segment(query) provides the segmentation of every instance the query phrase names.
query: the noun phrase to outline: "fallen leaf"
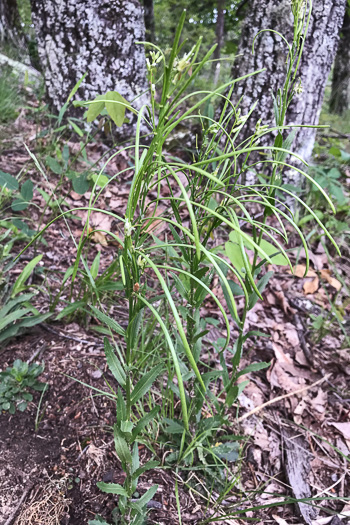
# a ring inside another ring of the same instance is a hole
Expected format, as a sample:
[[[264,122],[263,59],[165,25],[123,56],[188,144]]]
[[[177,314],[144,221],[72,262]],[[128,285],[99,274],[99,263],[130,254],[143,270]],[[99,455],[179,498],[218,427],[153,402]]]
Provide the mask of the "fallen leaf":
[[[315,293],[318,289],[319,285],[319,279],[317,276],[311,281],[306,281],[303,286],[304,293],[306,294],[306,295]]]
[[[334,426],[338,431],[342,433],[344,437],[347,441],[350,440],[350,422],[339,423],[335,422],[331,422],[330,424]]]
[[[297,277],[301,278],[308,277],[313,277],[317,276],[316,272],[312,269],[310,267],[306,275],[305,274],[306,270],[306,266],[304,265],[300,265],[300,264],[293,267],[293,274]],[[291,274],[292,273],[290,270],[287,272]]]
[[[107,238],[105,234],[103,232],[99,231],[94,231],[90,237],[94,242],[103,246],[107,246],[108,244]]]
[[[272,515],[272,516],[276,522],[280,525],[289,525],[287,521],[284,519],[276,515]]]
[[[320,388],[319,387],[318,392],[316,397],[312,399],[310,397],[312,407],[318,412],[322,414],[325,412],[328,398],[328,395],[326,391],[324,391]]]
[[[338,291],[341,289],[342,285],[338,280],[331,276],[331,271],[326,269],[321,269],[320,272],[321,277],[325,280],[334,288]]]
[[[295,347],[299,345],[299,337],[297,331],[293,328],[287,328],[284,333],[285,333],[285,336],[289,344],[293,347]]]

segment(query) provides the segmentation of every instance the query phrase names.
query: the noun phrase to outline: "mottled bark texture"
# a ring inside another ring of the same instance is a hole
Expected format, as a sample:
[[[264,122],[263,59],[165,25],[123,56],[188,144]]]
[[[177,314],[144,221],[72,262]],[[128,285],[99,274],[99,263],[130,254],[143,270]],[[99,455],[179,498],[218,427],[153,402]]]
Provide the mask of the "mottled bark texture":
[[[19,14],[16,0],[0,0],[0,42],[5,42],[10,43],[17,46],[23,45],[24,41],[23,33],[22,33]]]
[[[259,35],[255,43],[254,56],[252,52],[253,39],[260,30],[269,28],[281,32],[291,44],[293,36],[293,20],[290,0],[252,0],[242,31],[241,40],[238,53],[243,55],[236,60],[233,69],[233,79],[262,68],[266,68],[266,72],[253,76],[238,84],[233,96],[235,102],[243,96],[241,105],[242,115],[247,114],[254,102],[259,101],[256,109],[244,127],[243,139],[254,133],[256,122],[261,119],[261,124],[275,125],[271,92],[275,94],[278,88],[283,87],[286,71],[286,62],[287,50],[280,37],[271,32],[265,32]],[[309,124],[314,125],[318,123],[326,83],[335,55],[347,0],[315,0],[309,28],[300,65],[299,73],[303,90],[302,94],[294,98],[286,117],[286,124]],[[307,160],[311,157],[315,138],[315,129],[303,128],[298,131],[292,150]],[[265,136],[258,145],[272,144],[271,137]]]
[[[331,112],[341,115],[350,108],[350,8],[347,8],[344,18],[343,25],[341,31],[340,39],[333,69],[332,90],[330,102],[330,108]]]
[[[116,90],[130,102],[147,89],[147,85],[144,48],[134,42],[144,40],[144,24],[142,8],[137,0],[44,0],[31,0],[33,21],[37,37],[39,56],[43,67],[48,97],[52,108],[58,112],[66,101],[71,90],[84,73],[88,73],[78,92],[77,99],[90,100],[99,94],[103,94],[111,90]],[[139,108],[145,100],[145,95],[135,102],[134,106]]]

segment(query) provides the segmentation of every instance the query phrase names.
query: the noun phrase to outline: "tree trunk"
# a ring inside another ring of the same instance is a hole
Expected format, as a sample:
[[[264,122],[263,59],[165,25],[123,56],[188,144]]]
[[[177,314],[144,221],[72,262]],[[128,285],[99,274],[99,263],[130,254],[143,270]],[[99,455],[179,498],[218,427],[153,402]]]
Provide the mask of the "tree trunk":
[[[155,30],[154,11],[153,0],[144,0],[144,17],[146,33],[146,40],[149,42],[155,43]]]
[[[235,103],[243,96],[240,106],[242,115],[246,115],[255,101],[259,101],[255,110],[245,125],[240,136],[242,140],[254,134],[257,121],[261,118],[261,125],[275,125],[271,91],[276,94],[277,89],[283,87],[286,71],[286,60],[287,52],[286,45],[275,32],[262,32],[255,41],[254,56],[251,52],[254,36],[263,29],[271,29],[281,32],[291,44],[293,37],[293,19],[290,0],[253,0],[243,28],[238,54],[242,54],[235,63],[233,69],[233,79],[262,68],[266,68],[266,72],[250,77],[239,83],[233,94],[233,99]],[[301,79],[302,93],[294,98],[286,116],[286,124],[304,124],[317,125],[327,80],[335,55],[347,0],[315,0],[298,75]],[[306,160],[310,159],[314,145],[316,129],[300,128],[297,133],[292,149]],[[265,135],[261,140],[259,146],[267,144],[272,145],[271,137]],[[294,170],[294,182],[298,183],[296,174]]]
[[[144,28],[143,11],[138,0],[112,0],[108,3],[101,0],[44,0],[31,0],[32,16],[37,38],[39,56],[43,67],[48,97],[51,107],[58,112],[66,101],[72,89],[86,71],[88,75],[78,90],[78,99],[90,100],[99,94],[103,94],[111,90],[116,90],[137,108],[148,99],[143,95],[134,102],[132,100],[147,89],[147,84],[144,49],[142,45],[136,45],[135,41],[144,41]]]
[[[0,0],[0,42],[10,43],[18,47],[19,46],[23,45],[24,41],[23,35],[21,30],[20,21],[20,16],[19,14],[16,0]]]
[[[216,40],[217,46],[215,50],[213,55],[213,59],[218,61],[214,62],[213,61],[214,81],[214,85],[217,84],[220,72],[220,63],[219,59],[221,55],[221,49],[223,44],[224,32],[224,22],[225,18],[224,14],[225,0],[217,0],[217,9],[216,32]]]
[[[331,112],[341,115],[350,108],[350,8],[347,8],[344,18],[343,25],[341,31],[341,37],[339,42],[337,54],[335,59],[333,71],[332,88],[330,103],[330,108]]]

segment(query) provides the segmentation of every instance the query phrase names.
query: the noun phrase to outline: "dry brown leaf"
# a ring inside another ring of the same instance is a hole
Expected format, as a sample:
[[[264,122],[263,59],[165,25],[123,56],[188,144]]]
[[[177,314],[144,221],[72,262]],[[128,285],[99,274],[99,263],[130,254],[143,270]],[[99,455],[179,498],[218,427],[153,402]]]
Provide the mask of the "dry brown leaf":
[[[309,398],[311,402],[312,407],[320,414],[324,414],[324,413],[326,409],[326,405],[328,400],[328,395],[326,391],[324,391],[320,388],[319,387],[317,395],[314,399]]]
[[[309,269],[306,275],[305,276],[306,266],[304,265],[299,264],[294,267],[293,268],[293,274],[297,277],[301,278],[308,277],[313,277],[317,276],[316,272],[313,269],[309,268]],[[291,270],[288,270],[288,273],[292,274]]]
[[[293,310],[290,306],[282,290],[278,291],[279,290],[273,290],[273,292],[277,299],[285,314],[288,314],[289,311],[293,312]]]
[[[341,289],[342,285],[338,280],[331,276],[331,271],[326,269],[321,269],[323,270],[320,270],[321,277],[324,279],[333,287],[338,291]]]
[[[288,522],[284,519],[274,514],[272,516],[274,519],[278,524],[279,525],[289,525]]]
[[[319,279],[317,276],[311,281],[306,281],[303,286],[304,293],[306,294],[306,295],[315,293],[318,289],[319,285]]]
[[[105,234],[102,232],[98,231],[94,231],[90,237],[94,242],[101,245],[102,246],[107,246],[108,244],[107,238]]]
[[[295,347],[299,345],[299,339],[298,332],[293,328],[286,328],[284,334],[285,332],[285,336],[289,344],[293,347]]]
[[[342,423],[342,422],[339,423],[335,422],[331,422],[330,424],[335,427],[338,431],[342,433],[344,437],[347,441],[350,440],[350,422],[346,422]]]

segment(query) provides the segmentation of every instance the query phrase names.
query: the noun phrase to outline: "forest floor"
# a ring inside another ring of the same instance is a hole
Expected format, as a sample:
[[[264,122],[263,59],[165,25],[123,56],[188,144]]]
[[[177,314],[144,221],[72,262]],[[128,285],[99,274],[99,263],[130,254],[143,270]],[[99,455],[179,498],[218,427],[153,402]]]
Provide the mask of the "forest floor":
[[[264,293],[264,299],[249,312],[246,329],[262,331],[269,337],[248,339],[241,367],[256,361],[271,362],[267,370],[248,374],[249,383],[232,413],[233,431],[242,437],[240,459],[232,468],[237,475],[237,485],[225,500],[241,512],[222,523],[237,524],[254,519],[257,523],[286,525],[300,523],[318,525],[346,523],[350,513],[349,497],[350,493],[349,463],[350,455],[350,353],[340,326],[332,316],[332,300],[337,296],[337,305],[344,305],[344,321],[350,318],[350,305],[320,242],[310,248],[311,268],[305,278],[305,253],[296,246],[292,258],[296,266],[295,276],[285,267],[272,268],[275,272]],[[97,481],[123,482],[124,475],[114,449],[111,429],[115,416],[115,405],[105,397],[95,395],[82,382],[105,391],[105,379],[113,380],[106,363],[101,336],[91,329],[89,318],[67,323],[49,320],[16,339],[0,350],[0,369],[4,370],[16,359],[45,362],[45,370],[40,379],[49,385],[39,406],[40,393],[36,393],[26,412],[0,413],[0,523],[8,525],[41,524],[84,525],[98,513],[108,518],[115,505],[114,497],[102,493],[96,486]],[[150,523],[169,524],[179,523],[175,497],[175,481],[179,488],[183,523],[199,523],[214,514],[217,492],[207,493],[201,476],[194,469],[191,473],[158,468],[141,477],[140,488],[142,492],[156,482],[159,486],[150,515]],[[15,175],[24,167],[35,184],[33,204],[29,209],[32,222],[37,225],[45,203],[39,188],[49,193],[59,178],[51,172],[48,183],[29,161],[23,142],[36,151],[34,124],[21,115],[12,127],[1,130],[0,170]],[[38,295],[36,306],[42,313],[48,311],[50,299],[57,291],[61,275],[75,262],[76,248],[63,220],[59,219],[44,233],[45,243],[37,245],[38,252],[45,252],[41,263],[46,271],[44,283],[38,275],[35,281],[50,293]],[[100,209],[114,209],[124,213],[131,180],[126,176],[107,191],[99,201]],[[96,235],[91,250],[91,261],[100,249],[104,266],[111,264],[118,248],[102,235]],[[89,194],[77,195],[68,185],[63,188],[65,209],[88,205]],[[337,271],[349,286],[350,266],[349,252],[334,258]],[[92,224],[106,230],[118,232],[118,226],[101,213],[93,213]],[[298,498],[319,497],[318,508],[303,504],[278,505],[287,496]],[[15,280],[24,264],[35,255],[32,246],[12,271],[11,279]],[[208,353],[212,348],[211,343],[226,334],[220,323],[207,336]],[[82,230],[82,220],[72,216],[68,222],[74,238],[78,240]],[[104,144],[96,143],[87,148],[89,159],[98,159],[105,150]],[[213,318],[220,318],[216,305],[208,299],[203,313]],[[111,313],[122,325],[125,320],[123,305],[116,305]],[[313,327],[311,315],[330,318],[318,328]],[[111,174],[127,166],[128,158],[123,158],[120,164],[110,165]],[[151,456],[146,446],[140,445],[141,461]],[[165,460],[154,436],[155,448],[161,463]],[[53,216],[49,207],[44,218],[44,224]],[[77,144],[72,142],[69,146],[73,151]],[[244,512],[248,506],[259,508]],[[15,247],[18,254],[23,245]],[[222,293],[217,285],[216,294]]]

